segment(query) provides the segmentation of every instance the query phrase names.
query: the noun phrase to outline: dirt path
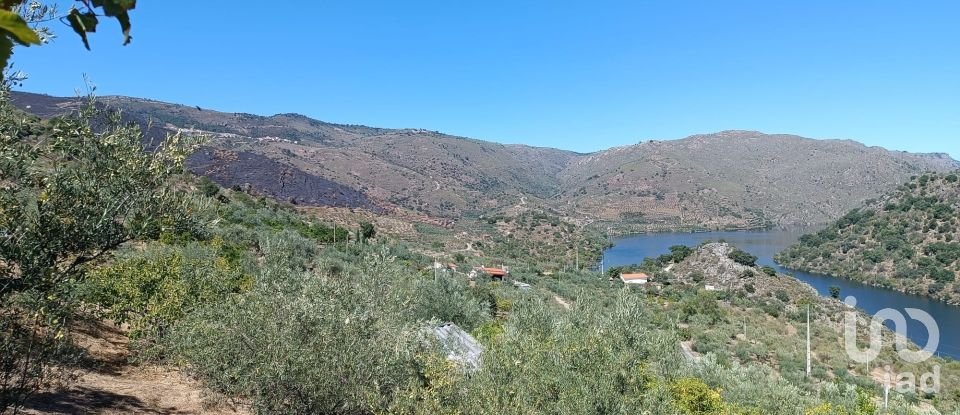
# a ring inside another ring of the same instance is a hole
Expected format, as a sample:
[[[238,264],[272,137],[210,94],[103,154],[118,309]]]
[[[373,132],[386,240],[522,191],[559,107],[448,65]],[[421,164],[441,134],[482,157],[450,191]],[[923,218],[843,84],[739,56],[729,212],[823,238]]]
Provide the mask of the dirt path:
[[[563,307],[568,310],[572,307],[571,303],[566,300],[558,295],[554,295],[553,297],[555,301]]]
[[[128,339],[117,328],[101,323],[92,323],[76,331],[76,343],[88,350],[93,360],[92,368],[82,370],[79,380],[67,388],[43,392],[36,395],[27,403],[23,412],[27,414],[167,414],[244,414],[249,412],[224,406],[207,405],[202,387],[174,368],[158,366],[137,366],[129,363]]]

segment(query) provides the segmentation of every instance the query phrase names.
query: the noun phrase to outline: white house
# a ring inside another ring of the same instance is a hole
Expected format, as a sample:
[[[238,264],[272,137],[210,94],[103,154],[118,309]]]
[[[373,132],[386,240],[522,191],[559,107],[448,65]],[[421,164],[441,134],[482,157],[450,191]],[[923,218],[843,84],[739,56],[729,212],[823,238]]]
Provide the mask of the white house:
[[[621,273],[620,276],[621,281],[625,284],[640,284],[638,285],[646,284],[650,279],[648,275],[644,273]]]

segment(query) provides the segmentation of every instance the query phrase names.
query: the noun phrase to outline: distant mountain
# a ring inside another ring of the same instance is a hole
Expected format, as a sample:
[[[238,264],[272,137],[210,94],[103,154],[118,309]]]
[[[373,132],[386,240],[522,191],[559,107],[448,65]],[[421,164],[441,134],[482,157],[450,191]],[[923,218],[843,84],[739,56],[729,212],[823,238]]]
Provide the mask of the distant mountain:
[[[560,216],[577,217],[633,226],[637,230],[659,230],[689,227],[728,228],[824,223],[920,172],[952,170],[960,165],[947,156],[894,152],[849,141],[808,139],[789,135],[771,135],[746,131],[729,131],[669,141],[655,141],[588,154],[548,148],[500,144],[417,129],[388,129],[327,123],[296,114],[266,116],[232,113],[129,97],[103,97],[100,102],[122,110],[126,119],[143,125],[150,140],[172,131],[184,130],[207,134],[210,139],[206,147],[189,160],[190,169],[228,187],[240,187],[287,202],[305,205],[356,207],[384,212],[405,210],[451,221],[466,215],[479,215],[519,206],[545,208]],[[64,113],[79,105],[79,100],[18,92],[12,96],[16,105],[43,117]]]
[[[960,179],[956,173],[920,175],[891,193],[850,212],[819,233],[804,236],[801,241],[778,255],[777,260],[782,264],[792,268],[831,274],[914,294],[927,295],[956,304],[960,304],[960,246]]]
[[[582,209],[609,219],[636,217],[640,213],[649,221],[725,227],[750,224],[801,225],[823,223],[836,218],[868,198],[875,197],[911,176],[924,171],[943,171],[955,169],[960,165],[945,155],[928,155],[889,151],[847,140],[816,140],[790,135],[771,135],[750,131],[725,131],[716,134],[696,135],[681,140],[648,142],[631,146],[615,148],[578,158],[561,175],[565,190],[561,197],[574,197],[581,201]]]
[[[188,161],[190,168],[226,187],[243,187],[293,203],[367,208],[372,204],[383,210],[403,208],[442,218],[457,218],[468,211],[483,211],[518,203],[524,195],[534,199],[555,194],[559,186],[558,173],[578,154],[567,151],[518,145],[508,145],[463,138],[420,129],[386,129],[327,123],[296,114],[261,116],[242,113],[225,113],[194,107],[134,98],[109,96],[100,98],[102,103],[122,110],[126,120],[142,123],[153,140],[169,132],[183,130],[206,134],[210,139],[206,147]],[[12,101],[22,108],[45,117],[68,111],[79,105],[80,100],[14,92]]]

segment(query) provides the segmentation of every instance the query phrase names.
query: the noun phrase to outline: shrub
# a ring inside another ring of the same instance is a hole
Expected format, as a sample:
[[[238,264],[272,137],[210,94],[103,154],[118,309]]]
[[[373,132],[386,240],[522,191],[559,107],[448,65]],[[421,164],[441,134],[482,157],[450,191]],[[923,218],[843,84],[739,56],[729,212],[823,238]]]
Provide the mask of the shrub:
[[[187,362],[209,387],[226,395],[250,397],[254,410],[261,413],[362,413],[374,408],[385,408],[387,398],[417,373],[415,358],[421,340],[420,327],[403,318],[410,310],[401,306],[404,290],[389,287],[381,278],[321,278],[275,268],[260,275],[252,292],[228,298],[223,304],[211,306],[191,315],[181,323],[169,340],[170,349]]]
[[[694,415],[720,415],[726,413],[724,409],[725,405],[719,391],[712,389],[701,380],[694,378],[685,378],[674,381],[671,385],[671,390],[676,408],[683,414]]]
[[[864,259],[874,264],[879,263],[883,261],[883,253],[879,251],[875,250],[868,250],[863,253]]]
[[[199,181],[197,186],[199,193],[207,197],[213,197],[217,195],[220,191],[220,187],[206,176],[204,176],[199,179]]]
[[[729,252],[728,257],[733,260],[737,263],[745,266],[752,267],[756,265],[757,257],[739,249],[734,249],[730,254]]]
[[[723,312],[717,303],[717,299],[713,292],[705,291],[699,291],[696,295],[687,297],[682,300],[680,304],[680,309],[687,321],[691,316],[702,315],[708,318],[709,323],[717,322],[723,318]]]
[[[927,270],[929,274],[930,278],[939,283],[944,283],[951,282],[955,280],[956,276],[954,272],[940,267],[932,267]]]
[[[669,248],[671,252],[670,256],[670,260],[677,263],[681,262],[694,252],[692,248],[682,245],[676,245]]]
[[[775,296],[777,299],[784,303],[788,303],[790,302],[790,298],[787,292],[786,291],[781,289],[776,291]]]
[[[841,292],[840,286],[832,285],[829,288],[829,292],[831,297],[835,299],[839,299]]]
[[[217,302],[232,293],[237,293],[251,286],[252,277],[224,258],[219,256],[209,247],[193,244],[183,248],[160,246],[153,246],[143,253],[136,253],[91,273],[82,288],[88,301],[99,304],[107,309],[106,317],[119,323],[130,323],[133,339],[155,340],[168,331],[174,324],[199,306]]]

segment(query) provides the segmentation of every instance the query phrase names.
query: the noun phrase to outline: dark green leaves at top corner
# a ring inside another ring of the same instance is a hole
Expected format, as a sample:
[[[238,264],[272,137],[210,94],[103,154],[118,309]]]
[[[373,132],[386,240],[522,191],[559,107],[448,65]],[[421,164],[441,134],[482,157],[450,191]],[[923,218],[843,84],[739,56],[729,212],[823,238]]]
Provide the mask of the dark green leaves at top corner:
[[[0,12],[0,63],[2,63],[0,70],[6,68],[14,46],[14,42],[27,46],[41,43],[39,36],[27,24],[18,14],[3,8]]]
[[[21,0],[0,0],[0,8],[2,8],[6,10],[11,10],[16,6],[20,5],[23,1]]]
[[[130,18],[128,12],[136,7],[136,0],[92,0],[92,6],[102,8],[105,16],[116,18],[120,24],[124,37],[124,45],[130,44],[131,39],[130,33],[131,27]]]
[[[91,4],[95,7],[101,7],[105,8],[112,7],[121,8],[124,10],[133,10],[136,6],[136,0],[92,0]]]
[[[97,16],[92,12],[88,11],[83,13],[76,9],[72,9],[68,15],[67,19],[71,27],[81,38],[87,50],[91,50],[87,36],[87,33],[95,32],[98,21]]]

